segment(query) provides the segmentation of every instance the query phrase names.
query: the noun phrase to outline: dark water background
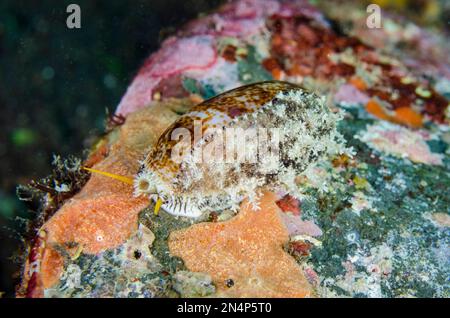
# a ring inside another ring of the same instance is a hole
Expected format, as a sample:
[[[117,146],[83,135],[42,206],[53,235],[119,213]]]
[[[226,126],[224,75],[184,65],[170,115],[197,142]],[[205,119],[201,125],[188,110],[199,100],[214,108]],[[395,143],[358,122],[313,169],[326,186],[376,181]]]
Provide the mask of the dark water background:
[[[106,108],[113,112],[138,68],[149,53],[157,49],[162,39],[174,32],[185,22],[211,10],[225,1],[215,0],[139,0],[91,1],[87,0],[67,1],[49,0],[33,1],[1,0],[0,6],[0,124],[2,130],[0,140],[0,291],[5,293],[3,297],[13,296],[15,286],[18,282],[20,268],[18,250],[21,244],[20,232],[24,227],[23,220],[35,217],[16,199],[15,190],[17,184],[24,184],[33,179],[44,177],[50,172],[53,153],[65,156],[69,154],[81,155],[83,150],[103,130]],[[66,24],[66,8],[71,2],[81,6],[81,29],[67,29]]]

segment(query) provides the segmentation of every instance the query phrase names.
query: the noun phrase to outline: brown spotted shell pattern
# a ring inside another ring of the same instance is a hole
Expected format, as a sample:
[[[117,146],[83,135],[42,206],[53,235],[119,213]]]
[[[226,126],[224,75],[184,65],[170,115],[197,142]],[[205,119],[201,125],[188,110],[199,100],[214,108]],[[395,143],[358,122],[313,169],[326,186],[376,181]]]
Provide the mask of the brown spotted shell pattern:
[[[266,187],[273,190],[282,190],[296,193],[295,177],[309,166],[329,154],[339,151],[338,143],[342,138],[336,130],[336,126],[339,116],[329,110],[324,99],[294,84],[278,81],[268,81],[240,87],[226,92],[201,103],[179,118],[162,134],[154,148],[148,153],[135,180],[135,195],[148,195],[155,200],[160,197],[163,201],[162,208],[170,214],[191,217],[199,217],[206,211],[218,211],[228,208],[236,208],[243,198],[248,197],[251,201],[257,197],[257,188]],[[204,150],[207,145],[219,153],[218,160],[205,160],[200,150]],[[236,160],[243,157],[238,153],[250,150],[250,161]],[[270,154],[258,152],[261,146],[272,151]],[[180,146],[180,135],[184,143],[181,152],[176,148]],[[228,153],[230,143],[233,152]],[[174,159],[175,149],[179,155]]]

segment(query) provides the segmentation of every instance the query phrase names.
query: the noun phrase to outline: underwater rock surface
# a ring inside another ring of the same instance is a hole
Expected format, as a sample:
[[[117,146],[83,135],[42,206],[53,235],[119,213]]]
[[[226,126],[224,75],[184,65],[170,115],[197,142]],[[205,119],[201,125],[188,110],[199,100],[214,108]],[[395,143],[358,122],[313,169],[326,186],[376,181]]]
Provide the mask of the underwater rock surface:
[[[261,198],[260,211],[252,211],[244,201],[238,211],[212,212],[200,219],[174,217],[162,211],[156,217],[150,200],[133,197],[133,187],[94,173],[89,179],[79,171],[81,163],[66,171],[83,184],[54,181],[54,192],[41,192],[43,218],[30,247],[17,295],[21,297],[359,297],[449,297],[450,257],[450,194],[450,109],[450,52],[448,35],[425,30],[402,17],[388,14],[383,18],[385,28],[370,30],[365,27],[365,8],[350,8],[332,11],[300,0],[274,1],[241,0],[228,3],[214,13],[192,22],[162,44],[160,49],[148,58],[122,98],[111,126],[82,165],[130,177],[137,174],[141,160],[167,127],[197,103],[230,89],[249,83],[275,79],[292,82],[325,96],[329,107],[344,114],[337,127],[354,154],[335,155],[308,168],[298,179],[298,196],[266,192]]]

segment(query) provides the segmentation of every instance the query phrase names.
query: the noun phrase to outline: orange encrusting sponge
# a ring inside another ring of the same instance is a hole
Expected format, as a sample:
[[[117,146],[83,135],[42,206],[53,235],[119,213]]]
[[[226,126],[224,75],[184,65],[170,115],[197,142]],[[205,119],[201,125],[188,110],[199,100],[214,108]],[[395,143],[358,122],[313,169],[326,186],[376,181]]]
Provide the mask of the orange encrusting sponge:
[[[405,125],[414,128],[419,128],[423,126],[423,119],[422,115],[416,112],[409,107],[401,107],[396,109],[394,115],[390,115],[386,113],[382,106],[377,102],[372,99],[366,104],[366,110],[371,114],[380,119],[390,121],[399,124]]]

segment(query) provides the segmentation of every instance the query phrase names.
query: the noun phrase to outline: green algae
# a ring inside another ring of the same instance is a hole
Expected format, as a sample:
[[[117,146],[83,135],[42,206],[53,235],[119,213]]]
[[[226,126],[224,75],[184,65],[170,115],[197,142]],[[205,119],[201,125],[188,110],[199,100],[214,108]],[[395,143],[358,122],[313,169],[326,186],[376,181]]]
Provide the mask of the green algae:
[[[189,93],[198,95],[205,99],[208,99],[213,97],[217,95],[217,93],[211,85],[206,84],[202,85],[198,80],[192,78],[186,77],[184,77],[182,82],[183,88]]]
[[[271,74],[262,67],[261,62],[261,58],[258,53],[254,46],[249,45],[247,48],[248,53],[245,59],[239,59],[237,63],[238,63],[239,80],[244,84],[248,84],[263,81],[272,80],[273,78]]]

